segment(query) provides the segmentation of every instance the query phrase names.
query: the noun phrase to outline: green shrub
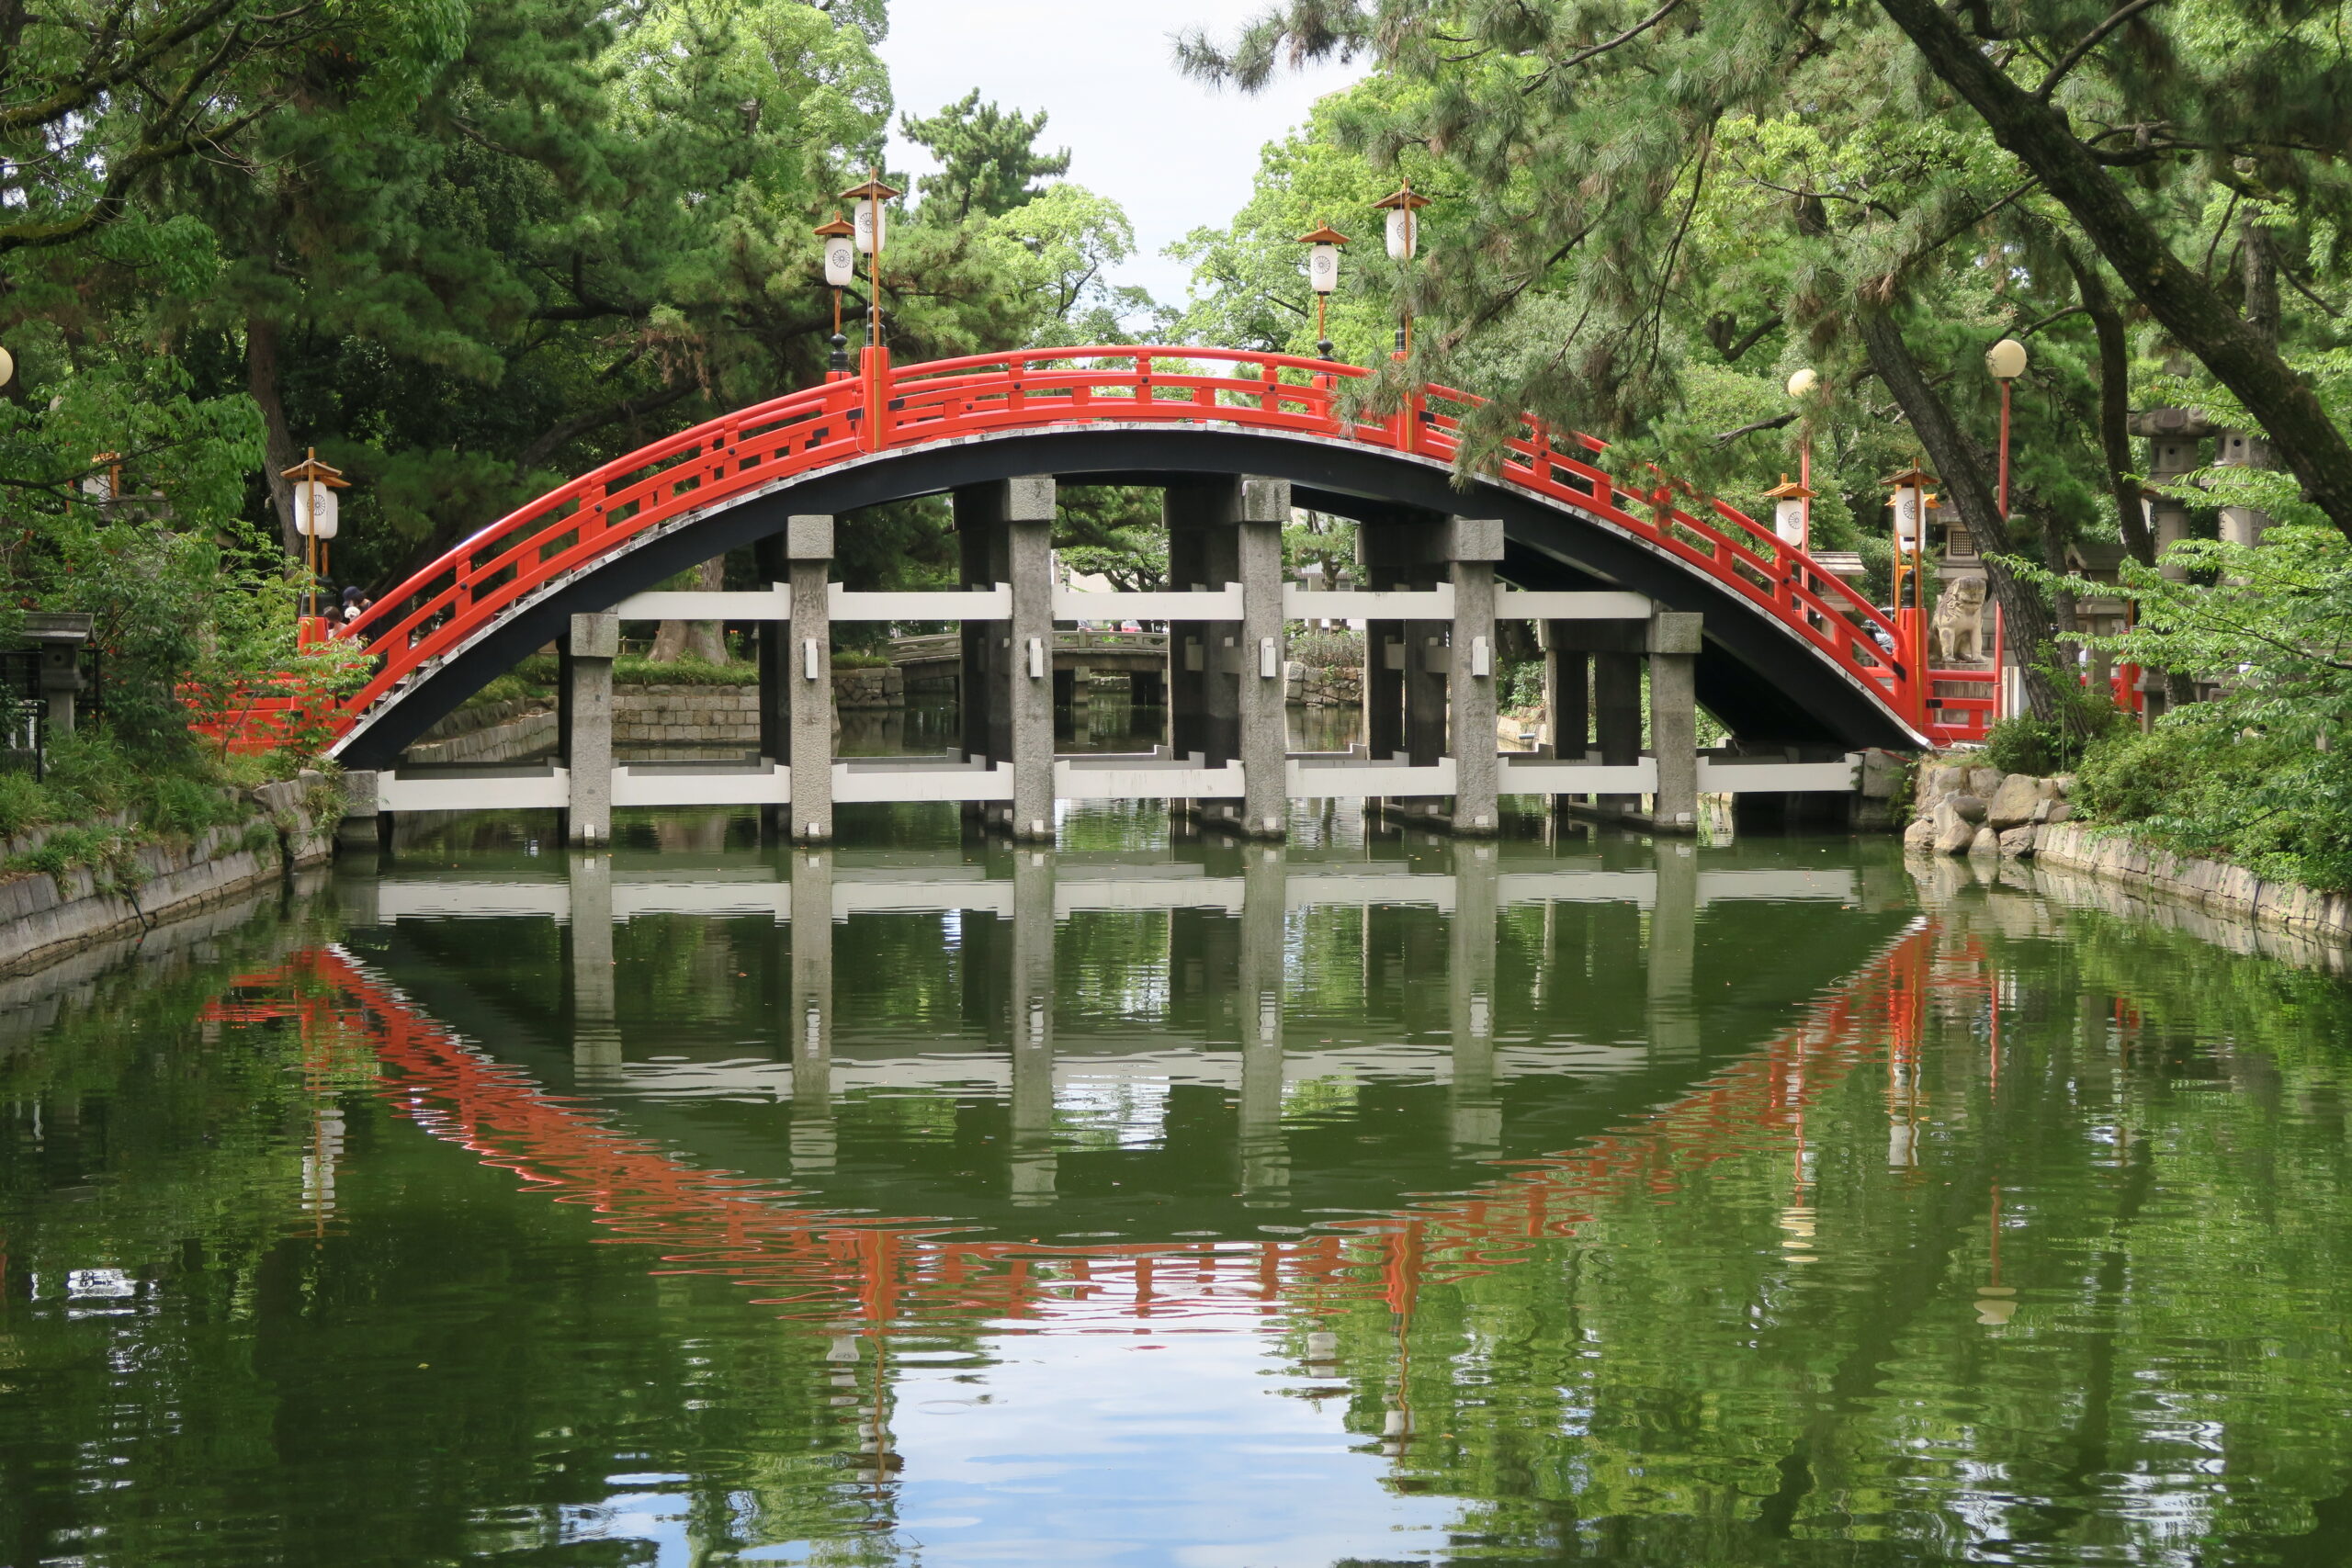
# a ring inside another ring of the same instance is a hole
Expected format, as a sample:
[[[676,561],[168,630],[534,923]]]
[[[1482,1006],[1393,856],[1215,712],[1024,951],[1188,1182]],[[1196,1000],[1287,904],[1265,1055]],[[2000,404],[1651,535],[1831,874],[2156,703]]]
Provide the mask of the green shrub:
[[[836,649],[831,655],[831,667],[836,670],[888,667],[893,660],[886,654],[853,649]]]
[[[2352,756],[2301,742],[2232,728],[2201,706],[2183,711],[2148,735],[2123,731],[2100,738],[2084,752],[2074,798],[2089,820],[2130,828],[2136,835],[2184,853],[2224,858],[2264,875],[2332,891],[2352,889]]]
[[[0,838],[11,838],[59,819],[58,805],[48,790],[28,773],[0,773]]]
[[[1288,638],[1288,658],[1310,668],[1361,668],[1364,660],[1364,634],[1349,628],[1316,628],[1298,631]]]

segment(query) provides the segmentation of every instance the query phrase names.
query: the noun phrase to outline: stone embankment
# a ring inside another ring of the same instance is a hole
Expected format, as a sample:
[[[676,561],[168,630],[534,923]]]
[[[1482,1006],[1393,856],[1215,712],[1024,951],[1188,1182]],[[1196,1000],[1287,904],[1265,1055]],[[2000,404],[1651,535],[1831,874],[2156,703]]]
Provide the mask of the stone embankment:
[[[2132,838],[2129,834],[2075,821],[2071,776],[2004,775],[1993,768],[1931,763],[1921,770],[1913,821],[1904,836],[1906,852],[1923,854],[2035,860],[2040,866],[2082,872],[2132,890],[2306,937],[2352,942],[2352,896],[2324,893],[2297,884],[2266,879],[2244,866],[2177,853]]]
[[[181,913],[282,876],[292,867],[325,862],[334,852],[333,794],[321,774],[306,772],[296,780],[262,786],[249,795],[256,814],[242,823],[215,828],[189,840],[135,845],[107,866],[14,874],[0,880],[0,974],[32,967],[122,933],[145,930],[162,916]]]
[[[1346,708],[1357,707],[1362,702],[1362,677],[1358,666],[1311,666],[1293,660],[1285,665],[1285,701],[1292,705]]]
[[[1904,835],[1905,851],[1957,855],[1989,855],[2022,858],[2035,854],[2038,829],[2068,822],[2075,813],[2068,796],[2074,780],[2065,775],[2044,778],[2022,773],[2006,774],[1992,767],[1930,763],[1920,770],[1914,805],[1915,818]]]

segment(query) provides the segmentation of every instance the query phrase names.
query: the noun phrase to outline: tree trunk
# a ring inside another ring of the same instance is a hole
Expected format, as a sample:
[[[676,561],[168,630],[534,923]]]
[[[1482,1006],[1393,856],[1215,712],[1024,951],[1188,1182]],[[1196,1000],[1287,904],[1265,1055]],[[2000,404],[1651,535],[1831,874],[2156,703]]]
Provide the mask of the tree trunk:
[[[2352,443],[2329,417],[2313,389],[2289,367],[2257,326],[2245,320],[2211,284],[2172,253],[2151,220],[2074,135],[2063,114],[2017,85],[1932,0],[1877,0],[1881,7],[1918,49],[1929,69],[1972,106],[1994,135],[2063,204],[2129,288],[2181,346],[2195,355],[2252,412],[2313,502],[2347,537],[2352,537]]]
[[[729,662],[721,621],[664,621],[659,623],[650,656],[651,662],[668,664],[689,657],[716,665]],[[724,588],[724,558],[715,558],[695,568],[695,590],[704,592],[718,592]]]
[[[288,427],[279,389],[277,323],[259,317],[250,317],[246,324],[246,365],[248,390],[262,414],[265,430],[265,475],[283,546],[289,558],[299,562],[305,559],[303,536],[298,532],[292,482],[283,477],[284,470],[301,461]]]
[[[1894,395],[1939,476],[1946,496],[1958,505],[1964,525],[1984,547],[1987,585],[2003,618],[2007,637],[2017,649],[2029,705],[2035,717],[2082,732],[2081,705],[2063,699],[2050,678],[2050,669],[2062,661],[2054,643],[2052,610],[2039,588],[2016,577],[1999,558],[2016,551],[2006,520],[2001,514],[1985,459],[1962,431],[1914,360],[1892,315],[1883,309],[1864,309],[1856,319],[1873,370]]]
[[[2093,263],[2073,254],[2069,246],[2068,258],[2084,308],[2093,323],[2098,348],[2100,391],[2098,431],[2110,491],[2118,510],[2121,539],[2130,556],[2143,568],[2155,569],[2155,549],[2143,505],[2142,487],[2134,473],[2128,426],[2130,354],[2122,319]]]

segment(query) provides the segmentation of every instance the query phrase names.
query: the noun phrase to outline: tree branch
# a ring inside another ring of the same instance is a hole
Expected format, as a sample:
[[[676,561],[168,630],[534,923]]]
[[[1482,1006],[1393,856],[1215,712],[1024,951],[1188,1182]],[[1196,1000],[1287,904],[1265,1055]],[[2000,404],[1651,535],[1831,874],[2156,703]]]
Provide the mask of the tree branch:
[[[2130,0],[2098,24],[2056,63],[2032,96],[2037,102],[2047,103],[2058,83],[2099,43],[2123,23],[2156,4],[2160,0]]]

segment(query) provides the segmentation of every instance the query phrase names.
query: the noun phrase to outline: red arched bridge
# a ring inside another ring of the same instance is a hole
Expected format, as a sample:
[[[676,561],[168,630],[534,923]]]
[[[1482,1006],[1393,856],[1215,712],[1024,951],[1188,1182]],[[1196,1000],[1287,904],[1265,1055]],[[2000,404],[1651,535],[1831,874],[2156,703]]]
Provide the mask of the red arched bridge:
[[[1183,657],[1212,671],[1275,671],[1283,613],[1394,626],[1389,668],[1419,671],[1424,655],[1410,629],[1431,626],[1428,668],[1459,677],[1491,675],[1491,621],[1682,620],[1696,697],[1746,745],[1913,749],[1957,729],[1929,718],[1930,677],[1878,609],[1753,519],[1716,501],[1685,511],[1671,482],[1630,487],[1598,465],[1605,444],[1523,417],[1495,466],[1464,478],[1453,471],[1472,396],[1425,385],[1389,415],[1345,412],[1340,385],[1366,370],[1287,355],[1200,348],[1090,347],[1027,350],[899,367],[869,349],[860,371],[695,426],[583,475],[476,534],[385,594],[344,635],[366,640],[374,673],[337,713],[335,754],[351,768],[390,768],[405,747],[487,682],[594,613],[784,621],[829,631],[829,619],[1021,621],[1019,584],[1003,593],[1005,559],[967,558],[962,594],[860,594],[831,587],[814,609],[789,592],[695,595],[649,592],[686,569],[734,548],[783,539],[796,517],[826,523],[822,555],[831,557],[831,517],[885,502],[945,492],[964,497],[1043,475],[1048,521],[1053,482],[1162,484],[1176,489],[1240,475],[1275,482],[1271,496],[1356,521],[1390,540],[1396,566],[1367,570],[1369,592],[1295,600],[1274,574],[1271,624],[1261,590],[1131,595],[1050,593],[1049,619],[1200,621],[1213,633],[1170,653],[1171,682],[1181,686]],[[1170,573],[1205,591],[1243,571],[1213,554]],[[1458,563],[1473,556],[1492,587],[1465,600]],[[1018,683],[1019,625],[991,678]],[[967,635],[968,660],[989,660],[991,637]],[[1192,778],[1168,795],[1228,794]],[[1203,749],[1211,774],[1221,761],[1212,724]],[[1390,758],[1375,723],[1368,755]],[[1181,714],[1171,755],[1188,760]]]

